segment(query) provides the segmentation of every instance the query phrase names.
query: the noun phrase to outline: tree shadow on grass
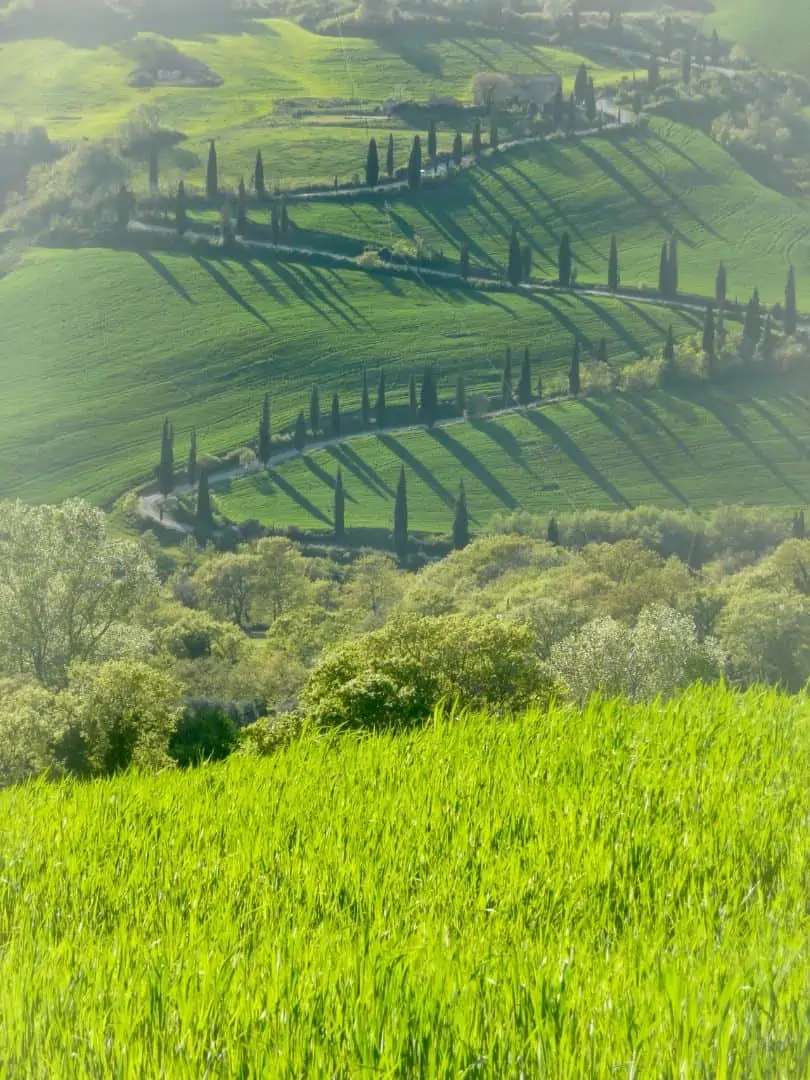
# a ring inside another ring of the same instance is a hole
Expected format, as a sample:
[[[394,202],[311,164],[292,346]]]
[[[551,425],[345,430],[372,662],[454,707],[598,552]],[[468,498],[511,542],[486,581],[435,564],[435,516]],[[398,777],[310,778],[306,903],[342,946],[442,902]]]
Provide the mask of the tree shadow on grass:
[[[787,441],[793,446],[802,460],[806,460],[810,455],[810,449],[795,433],[791,431],[779,417],[775,415],[758,399],[752,396],[747,396],[744,400],[749,405]]]
[[[313,295],[317,301],[321,303],[323,307],[332,311],[338,318],[356,330],[358,325],[353,318],[340,308],[332,297],[319,286],[313,267],[307,267],[290,263],[288,267],[291,276],[299,282],[302,292]]]
[[[141,258],[168,284],[180,295],[182,299],[193,306],[197,306],[197,301],[193,299],[173,273],[166,267],[164,263],[150,252],[137,251]]]
[[[625,393],[624,399],[627,404],[637,410],[649,422],[650,426],[657,428],[685,455],[692,461],[696,462],[695,456],[687,445],[669,426],[643,396],[637,393]]]
[[[390,452],[399,458],[424,484],[430,488],[445,505],[452,508],[455,504],[455,500],[448,490],[441,484],[427,467],[396,438],[380,430],[376,435],[377,440]]]
[[[260,269],[256,260],[247,260],[242,264],[247,272],[266,293],[275,301],[284,305],[288,306],[289,302],[286,297],[272,282],[263,270]]]
[[[552,210],[563,226],[578,242],[586,246],[602,263],[606,263],[606,258],[585,235],[575,221],[567,215],[556,198],[549,194],[536,180],[518,168],[516,162],[510,161],[508,167],[519,176],[524,183],[535,191]],[[552,240],[558,243],[561,235],[554,230],[540,215],[536,215],[537,219],[541,224]],[[591,272],[595,272],[594,267],[581,258],[577,260]]]
[[[617,340],[622,341],[640,355],[644,353],[645,349],[644,343],[632,333],[628,329],[620,319],[610,313],[602,303],[598,303],[591,297],[583,295],[577,295],[583,306],[589,310],[603,322],[612,332]]]
[[[659,142],[684,160],[705,177],[709,181],[713,179],[713,174],[708,171],[704,166],[699,163],[675,143],[670,140],[665,138],[655,128],[649,128],[647,134],[648,137],[652,136]]]
[[[268,473],[277,487],[309,514],[323,523],[331,527],[333,523],[321,510],[299,491],[276,469],[269,469]]]
[[[313,476],[334,493],[336,486],[336,478],[330,474],[324,469],[309,455],[304,455],[302,459],[304,465]],[[345,497],[349,502],[356,503],[357,500],[344,488]]]
[[[586,408],[620,441],[626,446],[653,477],[659,485],[663,487],[679,502],[686,507],[690,506],[689,500],[661,471],[648,456],[641,451],[636,442],[622,427],[609,411],[587,398],[580,403]]]
[[[253,305],[249,303],[223,273],[208,260],[194,253],[193,258],[198,264],[220,287],[226,294],[253,317],[269,328],[269,324],[266,319]]]
[[[327,448],[330,454],[346,469],[354,474],[358,480],[376,495],[386,500],[394,499],[394,491],[376,471],[372,466],[362,459],[352,446],[347,443],[333,445]]]
[[[486,436],[517,465],[532,477],[536,476],[525,460],[520,442],[514,434],[500,424],[491,420],[483,419],[473,419],[468,422],[472,428]]]
[[[553,303],[546,294],[533,292],[521,293],[529,302],[546,309],[551,316],[571,335],[572,339],[577,339],[588,350],[592,350],[593,342],[562,309],[563,296],[554,298],[560,303]]]
[[[568,457],[572,464],[587,476],[590,481],[599,488],[616,504],[628,509],[632,509],[632,504],[607,478],[562,428],[557,425],[543,410],[528,410],[526,414],[528,420]]]
[[[428,432],[435,440],[455,457],[465,469],[478,479],[498,500],[511,510],[516,510],[520,508],[520,503],[473,453],[450,435],[445,428],[432,428]]]
[[[441,57],[435,54],[428,49],[425,42],[418,42],[418,36],[401,30],[391,30],[386,32],[382,27],[371,32],[373,38],[380,47],[398,56],[403,62],[423,75],[439,78],[443,77],[443,67]]]
[[[357,320],[368,328],[372,325],[366,316],[355,307],[346,297],[343,291],[338,290],[330,279],[327,272],[310,265],[310,272],[315,280],[318,282],[323,291],[333,297],[336,304],[341,305],[348,309]]]
[[[281,281],[285,283],[293,294],[333,327],[335,322],[330,315],[315,304],[305,288],[303,288],[298,276],[291,271],[288,264],[279,261],[274,263],[272,269]]]

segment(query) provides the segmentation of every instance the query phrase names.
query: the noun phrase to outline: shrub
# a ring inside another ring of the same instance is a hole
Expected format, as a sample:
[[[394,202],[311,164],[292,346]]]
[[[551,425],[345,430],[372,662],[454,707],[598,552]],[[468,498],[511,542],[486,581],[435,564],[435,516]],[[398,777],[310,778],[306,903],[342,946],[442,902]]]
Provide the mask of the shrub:
[[[278,715],[265,717],[242,729],[239,735],[239,743],[238,752],[244,755],[262,757],[269,756],[302,736],[305,726],[302,717],[296,713],[291,712]]]
[[[237,726],[225,707],[215,703],[204,702],[193,704],[186,708],[169,742],[169,754],[178,765],[186,767],[200,764],[206,761],[224,760],[236,748],[238,740]]]
[[[58,696],[40,686],[7,684],[0,691],[0,787],[18,783],[47,771],[56,777],[63,771],[55,747],[66,732],[64,711],[60,709]]]

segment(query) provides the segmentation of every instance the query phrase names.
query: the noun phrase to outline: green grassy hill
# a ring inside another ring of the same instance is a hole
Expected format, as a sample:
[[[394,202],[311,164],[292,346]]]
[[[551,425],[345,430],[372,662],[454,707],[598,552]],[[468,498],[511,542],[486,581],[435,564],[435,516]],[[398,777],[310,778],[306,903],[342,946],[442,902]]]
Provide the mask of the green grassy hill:
[[[9,1074],[60,1076],[358,1076],[614,1076],[633,1067],[639,1076],[707,1075],[800,1076],[806,1061],[808,965],[806,867],[810,858],[808,704],[763,690],[739,696],[698,688],[668,706],[592,705],[583,714],[559,708],[518,721],[445,723],[413,735],[304,740],[266,761],[242,760],[154,778],[133,773],[104,783],[25,786],[0,794],[0,844],[6,869],[0,881],[0,1056]]]
[[[0,46],[0,130],[43,124],[53,137],[68,139],[113,136],[138,106],[159,108],[162,125],[188,135],[188,140],[164,160],[164,179],[167,183],[185,169],[202,184],[207,139],[219,139],[223,181],[235,184],[241,174],[249,175],[259,146],[265,151],[269,179],[292,180],[346,178],[362,170],[370,131],[377,130],[377,122],[350,115],[394,97],[426,102],[437,93],[469,101],[471,79],[486,71],[559,72],[571,85],[582,56],[506,38],[436,38],[410,26],[406,37],[392,29],[376,41],[349,37],[321,37],[284,20],[253,20],[244,24],[251,32],[172,41],[183,54],[202,61],[225,80],[221,88],[207,89],[164,86],[142,91],[130,87],[126,80],[136,65],[128,54],[129,44],[82,49],[54,39],[13,41]],[[336,116],[296,116],[278,109],[281,100],[296,100],[299,109],[335,98],[357,102]],[[614,81],[624,72],[590,64],[596,82]]]
[[[791,71],[810,78],[810,8],[804,0],[776,0],[766,5],[756,0],[713,0],[715,13],[710,22],[731,40],[741,42],[751,56],[766,63],[777,70]]]
[[[460,480],[464,482],[474,529],[485,527],[494,513],[521,510],[542,514],[639,505],[711,507],[723,503],[800,506],[810,501],[810,382],[805,376],[779,384],[696,388],[646,394],[616,394],[606,398],[563,402],[487,420],[461,421],[434,429],[364,436],[307,454],[219,491],[219,507],[234,521],[255,518],[268,525],[295,525],[311,529],[331,529],[334,480],[338,466],[342,467],[347,495],[346,527],[391,527],[394,491],[401,465],[406,465],[410,525],[414,531],[449,533]]]
[[[670,321],[678,335],[694,332],[696,317],[611,299],[533,297],[429,287],[402,278],[281,263],[236,262],[200,255],[141,254],[90,249],[74,251],[34,250],[0,285],[0,352],[5,382],[0,407],[0,495],[53,500],[77,493],[104,500],[155,467],[161,421],[168,412],[176,425],[180,458],[187,430],[197,425],[201,451],[223,451],[254,438],[263,392],[271,390],[276,429],[307,407],[312,383],[319,384],[325,411],[334,391],[342,393],[344,409],[357,410],[364,363],[374,386],[378,367],[386,368],[392,401],[405,401],[410,373],[433,361],[444,371],[443,397],[450,397],[458,367],[466,373],[469,392],[498,393],[505,348],[531,346],[551,377],[568,369],[574,333],[588,353],[605,336],[614,362],[622,363],[661,345]]]
[[[418,236],[450,257],[467,238],[474,264],[504,267],[512,221],[517,222],[522,239],[532,243],[538,275],[554,276],[560,235],[569,230],[582,280],[605,282],[611,233],[617,233],[624,284],[657,286],[661,242],[673,233],[680,239],[680,282],[684,289],[712,296],[718,262],[726,261],[730,295],[746,300],[757,285],[765,302],[781,300],[788,265],[795,262],[800,283],[810,281],[810,211],[802,203],[784,197],[758,183],[706,135],[680,125],[659,121],[647,133],[625,130],[568,143],[555,141],[505,152],[432,191],[339,203],[295,203],[291,212],[301,241],[340,247],[342,237],[388,245],[398,239]]]

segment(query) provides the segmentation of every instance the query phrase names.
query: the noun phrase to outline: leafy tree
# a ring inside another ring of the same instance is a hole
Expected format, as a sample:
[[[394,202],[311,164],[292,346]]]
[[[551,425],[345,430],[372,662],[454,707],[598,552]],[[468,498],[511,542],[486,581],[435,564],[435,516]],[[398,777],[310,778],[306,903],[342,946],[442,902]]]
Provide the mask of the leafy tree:
[[[258,578],[260,599],[264,603],[263,615],[271,621],[278,620],[284,613],[291,612],[306,600],[308,589],[307,561],[289,540],[279,537],[261,539],[254,548],[259,564]]]
[[[293,445],[298,452],[302,453],[305,446],[307,438],[305,413],[301,409],[295,423],[293,434]]]
[[[175,205],[175,219],[176,229],[178,236],[182,237],[187,230],[188,221],[187,208],[187,200],[184,182],[180,180],[178,187]]]
[[[533,264],[533,251],[530,243],[525,243],[521,250],[521,262],[522,280],[529,282],[532,276]]]
[[[167,496],[174,490],[174,433],[168,417],[164,421],[162,432],[160,462],[158,468],[158,486],[162,495]]]
[[[618,255],[617,240],[615,234],[611,238],[611,242],[608,269],[608,288],[614,292],[618,290],[621,281],[620,276]]]
[[[407,174],[408,185],[411,190],[418,190],[421,185],[422,173],[422,160],[421,141],[418,134],[414,138],[409,160]]]
[[[783,323],[785,334],[789,336],[795,336],[797,329],[797,310],[796,293],[795,270],[791,264],[788,273],[785,292],[784,319]]]
[[[257,456],[262,464],[266,465],[270,458],[272,450],[271,445],[271,421],[270,398],[269,393],[265,393],[263,403],[258,432],[257,449]]]
[[[482,154],[482,140],[481,123],[480,119],[476,119],[474,124],[472,136],[472,152],[476,162],[480,161]]]
[[[338,437],[341,432],[341,425],[339,395],[336,391],[332,396],[331,413],[330,430],[333,437]]]
[[[408,512],[406,479],[404,465],[402,465],[400,472],[395,499],[393,533],[394,551],[399,559],[404,559],[407,554],[408,546]]]
[[[367,371],[364,366],[363,372],[363,376],[361,398],[361,421],[364,428],[370,427],[371,421],[371,410]]]
[[[427,141],[428,158],[431,163],[435,163],[437,156],[437,134],[435,120],[431,120],[430,122]]]
[[[254,189],[258,200],[262,202],[266,200],[267,195],[263,159],[261,149],[258,149],[254,169]]]
[[[375,408],[375,417],[377,426],[380,430],[386,427],[387,415],[386,392],[385,373],[383,368],[380,371]]]
[[[149,159],[149,185],[150,191],[153,195],[157,193],[159,185],[159,157],[157,145],[153,142],[150,148]]]
[[[242,628],[250,624],[259,589],[259,562],[254,553],[242,552],[222,554],[207,560],[197,575],[196,580],[207,608],[219,618],[230,621]]]
[[[334,535],[336,540],[341,541],[345,538],[345,495],[342,471],[341,466],[338,467],[335,484],[334,495]]]
[[[764,682],[780,684],[789,692],[796,693],[802,690],[810,677],[810,601],[808,597],[787,589],[768,589],[738,587],[731,594],[717,624],[717,634],[729,657],[731,672],[739,681],[749,684]]]
[[[521,372],[518,384],[517,397],[518,403],[523,406],[530,404],[532,397],[532,378],[530,352],[528,347],[525,348],[521,368]]]
[[[187,476],[188,484],[193,487],[196,483],[197,479],[197,444],[196,427],[191,428],[189,450],[187,465]]]
[[[438,413],[438,394],[436,378],[433,369],[429,367],[425,370],[421,388],[420,411],[421,420],[430,428],[434,426]]]
[[[206,193],[209,200],[214,201],[217,199],[219,190],[217,153],[214,140],[210,141],[206,175]]]
[[[590,123],[593,124],[597,118],[598,113],[595,90],[593,79],[589,79],[585,100],[585,113]]]
[[[649,91],[653,93],[657,90],[660,83],[660,68],[657,59],[653,56],[650,60],[648,66],[648,78],[647,82]]]
[[[555,517],[552,515],[549,520],[547,531],[547,540],[552,546],[560,546],[560,538],[558,525]]]
[[[460,248],[459,267],[459,275],[465,280],[469,279],[470,265],[470,250],[468,241],[463,241]]]
[[[523,272],[523,263],[521,246],[518,236],[516,224],[513,222],[509,245],[507,269],[507,276],[511,285],[515,287],[521,283]]]
[[[459,415],[463,417],[465,415],[467,406],[466,391],[466,385],[463,372],[459,371],[457,376],[455,398],[456,409]]]
[[[395,170],[395,146],[393,134],[391,133],[388,140],[386,169],[389,179],[394,177]]]
[[[499,147],[499,133],[497,123],[495,119],[493,119],[490,128],[490,136],[489,140],[490,146],[493,151],[497,151]]]
[[[76,661],[95,661],[110,655],[122,656],[143,649],[147,636],[138,629],[135,615],[157,587],[156,569],[141,542],[109,536],[104,512],[80,500],[71,500],[59,507],[33,506],[20,502],[0,502],[0,634],[2,667],[6,673],[27,675],[49,685],[62,685],[68,668]]]
[[[669,296],[670,285],[669,268],[669,254],[668,245],[665,240],[662,245],[659,267],[659,283],[658,290],[661,296],[665,298]]]
[[[409,381],[409,413],[411,422],[414,423],[418,420],[419,411],[416,374],[412,371]]]
[[[578,397],[581,388],[580,371],[580,347],[579,340],[575,338],[571,365],[569,371],[569,391],[572,397]]]
[[[504,367],[502,373],[501,394],[502,404],[504,408],[508,408],[512,406],[514,397],[513,386],[512,357],[511,348],[507,347],[505,357]]]
[[[574,96],[577,103],[584,104],[587,92],[589,79],[586,65],[583,62],[578,68],[575,79],[574,92]]]
[[[379,182],[380,169],[378,149],[376,139],[372,137],[369,141],[365,168],[366,186],[370,188],[376,188]]]
[[[710,367],[716,356],[715,327],[714,308],[710,303],[706,309],[704,321],[702,340],[702,348],[710,363]]]
[[[208,471],[204,468],[200,474],[197,494],[195,520],[195,530],[198,536],[206,535],[213,525],[213,518]]]
[[[247,217],[247,193],[244,178],[240,176],[237,201],[237,211],[236,230],[238,235],[244,235],[247,229],[248,220]]]
[[[463,140],[460,132],[456,132],[454,139],[452,152],[453,160],[457,167],[461,167],[464,155],[463,152]]]
[[[563,124],[564,108],[564,102],[562,88],[560,85],[553,100],[552,107],[552,113],[553,123],[555,130],[560,130]]]
[[[311,393],[309,413],[310,417],[310,427],[313,437],[316,437],[321,427],[321,421],[319,391],[317,385],[313,385]]]
[[[558,257],[558,276],[559,284],[564,287],[571,286],[573,267],[573,259],[569,234],[566,230],[562,235],[559,248]]]
[[[718,267],[716,276],[715,291],[715,298],[718,305],[722,308],[725,304],[727,297],[727,273],[725,265],[722,261]]]
[[[135,200],[133,194],[123,182],[119,188],[116,198],[116,216],[118,228],[122,230],[126,230],[128,226],[135,208]]]
[[[455,507],[452,533],[454,550],[462,550],[468,546],[470,539],[469,517],[463,479],[460,483],[459,496]]]

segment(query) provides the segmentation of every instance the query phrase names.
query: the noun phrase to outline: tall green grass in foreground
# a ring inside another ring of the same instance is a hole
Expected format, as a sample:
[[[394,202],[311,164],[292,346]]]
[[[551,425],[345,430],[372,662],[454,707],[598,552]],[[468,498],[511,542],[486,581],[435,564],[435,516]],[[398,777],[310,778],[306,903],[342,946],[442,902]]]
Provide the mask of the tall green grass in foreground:
[[[697,689],[671,705],[641,708],[612,703],[505,722],[484,719],[439,724],[416,735],[305,740],[267,761],[237,760],[191,773],[11,790],[0,801],[0,1074],[20,1076],[461,1076],[800,1076],[809,1068],[810,709],[803,698]]]

